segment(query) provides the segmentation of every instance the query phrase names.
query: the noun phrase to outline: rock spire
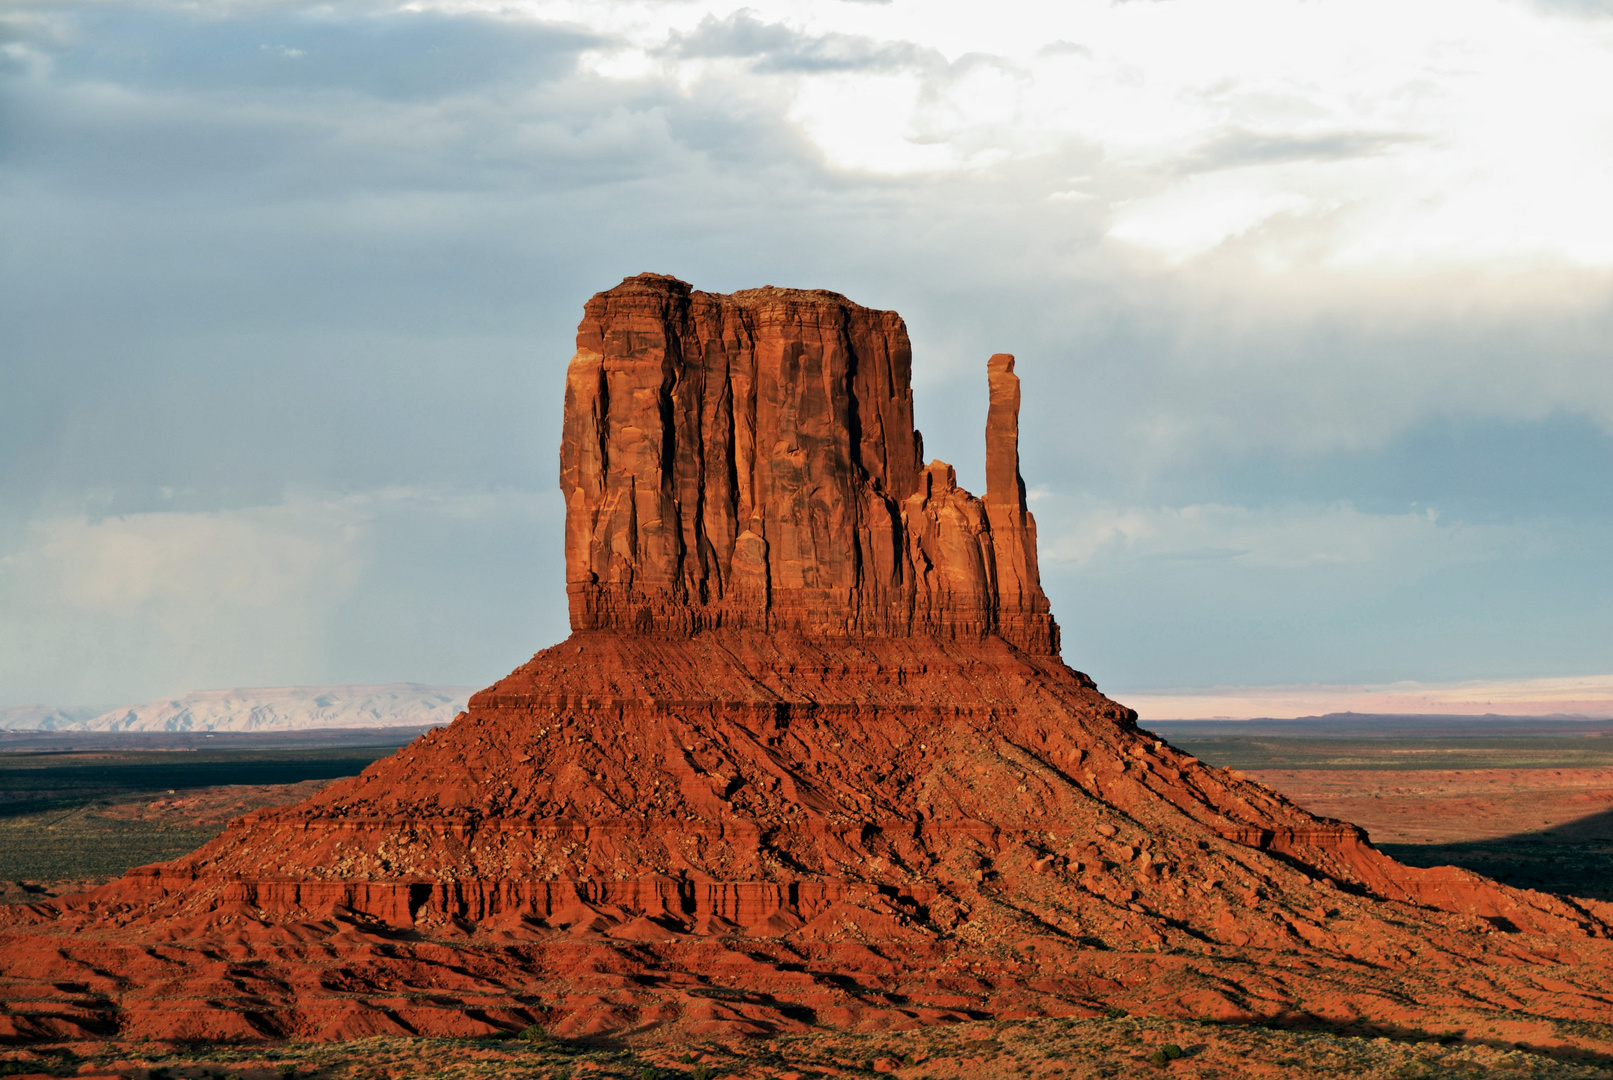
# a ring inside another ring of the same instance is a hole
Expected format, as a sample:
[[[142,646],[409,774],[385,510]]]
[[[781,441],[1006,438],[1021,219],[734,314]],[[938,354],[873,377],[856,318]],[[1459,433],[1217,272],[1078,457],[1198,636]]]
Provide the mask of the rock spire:
[[[792,631],[819,638],[926,636],[971,639],[994,633],[1030,654],[1057,655],[1059,635],[1037,573],[1034,524],[1018,472],[1018,384],[1011,355],[995,355],[988,365],[991,399],[987,428],[988,492],[983,501],[957,486],[953,468],[937,460],[925,465],[913,418],[910,339],[898,314],[864,308],[833,292],[763,288],[725,295],[700,292],[673,278],[645,273],[593,298],[587,305],[567,377],[560,480],[567,507],[566,558],[572,627],[681,635],[710,628]]]

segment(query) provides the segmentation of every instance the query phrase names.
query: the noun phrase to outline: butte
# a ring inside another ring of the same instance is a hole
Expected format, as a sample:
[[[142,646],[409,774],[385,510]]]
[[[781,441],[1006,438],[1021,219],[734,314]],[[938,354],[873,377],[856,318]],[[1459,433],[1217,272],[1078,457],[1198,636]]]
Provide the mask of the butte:
[[[1244,1020],[1302,1017],[1535,1038],[1561,1020],[1607,1020],[1613,986],[1612,905],[1510,889],[1458,869],[1412,870],[1382,855],[1353,824],[1314,817],[1271,790],[1173,749],[1061,660],[1018,463],[1019,385],[1011,355],[989,358],[985,497],[961,490],[949,465],[925,461],[913,414],[910,343],[902,319],[829,292],[766,288],[716,296],[659,275],[640,275],[588,301],[567,375],[561,464],[571,636],[472,698],[467,714],[300,805],[246,815],[197,852],[75,897],[0,912],[0,1034],[13,1040],[115,1034],[125,1038],[354,1037],[379,1033],[486,1034],[539,1022],[558,1033],[899,1027],[981,1017],[1131,1013]]]

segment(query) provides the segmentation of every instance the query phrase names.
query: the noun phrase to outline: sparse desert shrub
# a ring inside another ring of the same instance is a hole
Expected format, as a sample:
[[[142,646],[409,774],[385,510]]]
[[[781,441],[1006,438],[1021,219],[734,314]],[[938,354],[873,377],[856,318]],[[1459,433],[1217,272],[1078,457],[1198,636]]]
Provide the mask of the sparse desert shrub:
[[[1155,1049],[1149,1059],[1150,1063],[1159,1068],[1165,1068],[1172,1061],[1180,1058],[1184,1055],[1182,1049],[1179,1045],[1172,1043],[1166,1043]]]
[[[710,1067],[704,1064],[696,1064],[691,1072],[691,1076],[692,1080],[712,1080],[713,1073]]]
[[[52,1059],[25,1061],[10,1061],[0,1062],[0,1076],[23,1074],[38,1074],[43,1073],[50,1076],[71,1076],[76,1074],[77,1070],[69,1060]]]
[[[548,1042],[548,1034],[542,1025],[535,1023],[521,1030],[516,1037],[522,1040],[534,1043]]]
[[[646,1065],[640,1069],[639,1076],[639,1080],[658,1080],[658,1074],[654,1068]]]
[[[276,1071],[277,1075],[285,1080],[289,1080],[297,1075],[297,1068],[293,1063],[283,1062],[277,1066]]]

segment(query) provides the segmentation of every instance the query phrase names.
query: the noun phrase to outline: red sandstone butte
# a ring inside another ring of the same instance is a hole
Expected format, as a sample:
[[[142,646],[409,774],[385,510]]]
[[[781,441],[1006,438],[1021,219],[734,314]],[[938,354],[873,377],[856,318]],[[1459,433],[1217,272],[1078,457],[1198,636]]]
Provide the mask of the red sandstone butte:
[[[250,813],[197,852],[72,898],[0,911],[0,1035],[16,1039],[108,1034],[178,1038],[490,1033],[541,1022],[560,1034],[648,1029],[772,1032],[817,1024],[869,1029],[995,1016],[1137,1013],[1239,1019],[1298,1016],[1532,1038],[1561,1020],[1607,1019],[1613,984],[1612,906],[1509,889],[1458,869],[1412,870],[1380,854],[1355,825],[1313,816],[1261,785],[1200,762],[1136,727],[1134,714],[1066,665],[1037,570],[1035,531],[1018,468],[1018,381],[1009,355],[989,359],[985,499],[958,488],[950,466],[924,460],[912,413],[911,350],[902,320],[829,293],[767,288],[714,296],[667,277],[643,274],[589,300],[568,375],[561,467],[572,635],[473,697],[466,715],[296,806]]]
[[[1056,655],[1058,634],[1037,577],[1034,527],[1018,472],[1018,384],[1011,355],[991,359],[987,497],[984,502],[957,487],[952,467],[938,461],[926,465],[913,417],[910,342],[898,315],[859,307],[838,294],[767,288],[724,296],[696,292],[671,279],[644,274],[590,300],[567,377],[560,480],[567,507],[567,583],[574,629],[687,636],[701,630],[756,630],[822,639],[931,637],[972,640],[993,634],[1031,654]]]

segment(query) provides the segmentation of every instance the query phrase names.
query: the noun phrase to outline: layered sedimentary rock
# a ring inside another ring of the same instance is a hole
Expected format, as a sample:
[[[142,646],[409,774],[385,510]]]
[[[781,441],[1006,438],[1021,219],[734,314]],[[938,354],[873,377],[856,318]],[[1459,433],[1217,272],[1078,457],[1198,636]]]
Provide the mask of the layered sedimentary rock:
[[[0,1036],[113,1032],[166,1036],[493,1032],[541,1021],[563,1033],[678,1025],[764,1033],[808,1025],[900,1025],[986,1015],[1089,1015],[1107,1009],[1240,1019],[1302,1014],[1340,1021],[1473,1028],[1522,1039],[1560,1019],[1604,1019],[1613,979],[1610,906],[1508,889],[1458,869],[1412,870],[1381,855],[1354,825],[1313,816],[1266,788],[1172,749],[1058,657],[1017,460],[1018,384],[1009,355],[989,360],[985,499],[960,490],[944,463],[921,464],[902,321],[831,294],[765,289],[717,297],[644,275],[590,301],[568,374],[562,467],[573,634],[471,699],[466,715],[302,804],[248,815],[203,849],[77,898],[0,913]]]
[[[987,499],[983,502],[957,487],[953,470],[939,461],[926,465],[913,417],[910,342],[898,315],[857,306],[836,293],[766,288],[723,296],[699,292],[674,279],[644,274],[590,300],[567,376],[561,483],[567,506],[567,581],[574,629],[681,634],[716,628],[791,631],[822,638],[933,636],[975,639],[994,633],[1030,653],[1057,654],[1057,631],[1036,574],[1034,525],[1018,474],[1018,384],[1009,355],[991,360]]]

